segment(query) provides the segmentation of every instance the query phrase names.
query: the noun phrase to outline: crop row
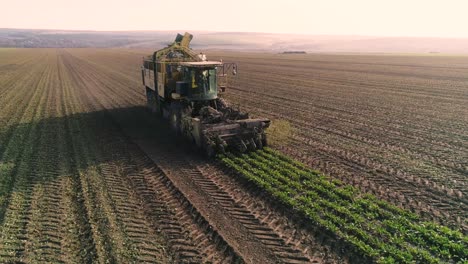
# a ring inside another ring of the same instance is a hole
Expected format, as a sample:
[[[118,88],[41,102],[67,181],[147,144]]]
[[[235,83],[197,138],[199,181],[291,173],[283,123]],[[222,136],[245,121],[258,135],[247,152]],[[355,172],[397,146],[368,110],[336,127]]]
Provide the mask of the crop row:
[[[85,97],[83,91],[85,82],[76,78],[77,72],[64,51],[46,50],[44,58],[36,57],[26,72],[21,68],[8,72],[13,78],[17,72],[23,73],[15,80],[0,74],[0,105],[0,186],[0,263],[50,263],[69,262],[82,263],[103,262],[140,263],[147,259],[154,262],[162,253],[161,246],[155,242],[158,234],[150,236],[147,231],[149,224],[139,220],[145,218],[139,213],[129,212],[138,202],[130,194],[120,198],[119,191],[126,188],[125,184],[114,183],[112,179],[123,179],[118,173],[121,167],[109,162],[108,154],[102,150],[102,141],[96,139],[96,130],[100,132],[109,127],[108,123],[100,122],[100,115],[83,114],[91,110],[89,98]],[[4,63],[0,56],[0,72]],[[133,225],[138,225],[137,233],[132,229]],[[96,123],[103,123],[101,127],[95,128]],[[140,248],[135,247],[136,242],[140,242]],[[145,255],[148,250],[152,255]],[[123,201],[123,205],[117,202]]]
[[[330,175],[356,187],[363,188],[381,198],[400,204],[404,207],[421,213],[424,217],[443,223],[460,226],[466,230],[466,226],[463,222],[466,202],[464,182],[466,178],[462,171],[463,162],[460,161],[463,151],[451,146],[442,153],[456,158],[447,159],[439,156],[438,151],[432,151],[432,156],[418,150],[425,147],[429,142],[422,142],[418,139],[407,138],[406,132],[400,134],[406,139],[396,136],[389,141],[384,133],[385,127],[375,130],[365,129],[360,125],[353,127],[345,125],[342,120],[336,120],[330,115],[324,116],[329,122],[324,124],[319,117],[316,121],[316,116],[323,112],[320,108],[314,115],[300,114],[301,111],[289,111],[290,108],[269,99],[261,103],[256,102],[257,107],[248,110],[252,113],[272,118],[288,120],[296,128],[290,138],[293,146],[289,146],[289,150],[281,149],[290,154]],[[248,105],[254,104],[254,97],[258,100],[265,97],[261,96],[236,96],[236,100]],[[402,142],[413,150],[394,148]],[[399,139],[400,143],[396,145],[392,144]],[[278,112],[273,109],[284,109]]]
[[[467,260],[468,254],[468,237],[458,231],[430,222],[421,221],[417,215],[378,199],[372,195],[363,193],[350,185],[346,185],[337,180],[332,180],[300,163],[285,156],[273,150],[267,148],[263,150],[240,155],[228,154],[221,157],[223,163],[266,191],[285,205],[292,208],[312,221],[316,225],[334,234],[340,239],[348,243],[355,251],[380,263],[405,263],[418,262],[423,263],[462,262]]]

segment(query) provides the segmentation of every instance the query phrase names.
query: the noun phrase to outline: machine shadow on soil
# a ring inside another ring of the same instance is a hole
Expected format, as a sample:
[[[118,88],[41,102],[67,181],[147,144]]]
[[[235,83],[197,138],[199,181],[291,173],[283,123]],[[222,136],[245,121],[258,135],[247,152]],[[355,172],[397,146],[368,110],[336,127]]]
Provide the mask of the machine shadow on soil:
[[[130,141],[146,142],[155,145],[160,146],[163,153],[172,148],[177,153],[184,155],[178,160],[173,160],[174,164],[188,160],[201,164],[206,163],[216,167],[235,182],[240,187],[250,193],[251,199],[263,204],[267,210],[285,220],[293,212],[285,206],[271,201],[268,193],[253,185],[241,177],[236,177],[235,173],[230,171],[217,161],[200,155],[202,150],[191,144],[187,144],[187,139],[174,136],[169,124],[163,120],[157,118],[144,107],[136,107],[120,108],[75,114],[67,116],[42,119],[35,124],[27,123],[10,127],[6,134],[17,133],[26,133],[32,125],[39,127],[53,127],[60,123],[66,123],[75,120],[83,121],[93,128],[94,136],[102,141],[95,143],[106,145],[102,142],[107,140],[106,134],[111,138],[115,132],[125,136],[132,135]],[[337,241],[334,234],[323,232],[298,216],[292,218],[288,221],[314,238],[327,248],[328,254],[340,256],[346,245]],[[98,155],[91,158],[93,162],[84,162],[77,160],[74,153],[68,153],[69,164],[76,167],[72,171],[79,172],[88,171],[88,166],[99,167],[114,164],[120,160],[119,153],[108,155]],[[39,171],[30,175],[34,186],[46,185],[63,176],[54,172],[58,171],[57,164],[50,164],[48,169]],[[86,132],[81,127],[67,127],[67,133],[73,134],[72,138]],[[216,238],[221,247],[231,248],[222,238]],[[5,212],[2,208],[0,212],[0,226],[4,223]],[[72,142],[68,142],[71,152],[76,152],[77,147]],[[16,188],[15,192],[30,192],[31,188]],[[237,252],[226,253],[233,259],[239,259]],[[186,200],[183,194],[178,191],[177,199]],[[353,255],[354,259],[367,260],[357,255]],[[13,160],[5,160],[4,164],[18,162]],[[111,143],[109,150],[112,151],[112,144],[119,144],[119,141]],[[117,153],[117,149],[126,149],[120,146],[115,148]],[[13,189],[14,181],[10,185],[10,190]],[[5,151],[0,147],[0,154]],[[207,221],[206,226],[212,226]],[[129,143],[122,142],[122,146]],[[36,153],[34,157],[43,153]],[[194,213],[198,209],[191,209]],[[218,237],[216,233],[211,236]],[[77,174],[75,178],[81,178]],[[41,173],[48,173],[42,176]],[[349,252],[346,257],[350,257]],[[3,207],[7,208],[8,204]],[[80,143],[87,144],[87,142]]]

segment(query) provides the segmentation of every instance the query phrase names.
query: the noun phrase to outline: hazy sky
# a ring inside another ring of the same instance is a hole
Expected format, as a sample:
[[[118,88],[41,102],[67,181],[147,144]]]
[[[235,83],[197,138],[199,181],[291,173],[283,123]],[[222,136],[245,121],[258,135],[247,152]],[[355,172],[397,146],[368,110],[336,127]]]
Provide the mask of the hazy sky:
[[[424,36],[447,37],[468,37],[468,0],[300,0],[205,0],[172,0],[166,1],[154,0],[0,0],[0,28],[28,28],[106,30],[199,30],[318,34],[374,35],[381,36]]]

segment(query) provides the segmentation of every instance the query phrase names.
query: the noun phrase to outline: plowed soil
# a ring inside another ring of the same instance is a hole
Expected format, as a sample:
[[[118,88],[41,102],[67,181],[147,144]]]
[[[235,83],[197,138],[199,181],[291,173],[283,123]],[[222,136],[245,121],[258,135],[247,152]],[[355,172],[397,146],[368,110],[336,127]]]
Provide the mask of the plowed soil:
[[[240,75],[234,81],[227,98],[254,113],[274,119],[287,120],[294,128],[289,142],[279,148],[314,168],[383,199],[422,215],[429,219],[467,230],[468,192],[468,88],[468,57],[447,56],[333,55],[238,54],[214,53],[212,57],[238,62]]]
[[[262,195],[258,189],[238,179],[220,164],[201,158],[199,152],[171,135],[167,125],[146,111],[144,93],[139,77],[141,57],[152,51],[108,49],[0,49],[0,262],[48,263],[359,263],[365,261],[345,250],[334,238],[309,229],[305,223]],[[256,115],[289,121],[294,128],[289,141],[277,148],[330,175],[426,217],[466,230],[468,157],[468,111],[464,106],[468,104],[468,57],[416,57],[392,56],[280,55],[215,53],[212,58],[221,57],[239,63],[239,75],[225,97]]]

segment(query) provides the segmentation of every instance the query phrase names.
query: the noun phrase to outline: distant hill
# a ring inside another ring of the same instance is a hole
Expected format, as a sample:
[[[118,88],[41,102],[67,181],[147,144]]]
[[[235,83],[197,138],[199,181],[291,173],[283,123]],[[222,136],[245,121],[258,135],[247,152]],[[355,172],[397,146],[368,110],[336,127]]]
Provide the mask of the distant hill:
[[[206,50],[227,50],[273,52],[280,53],[293,50],[303,51],[308,53],[321,52],[396,53],[468,53],[468,39],[432,38],[390,37],[350,36],[304,35],[260,33],[230,32],[195,32],[192,44],[193,49]],[[18,47],[31,48],[48,47],[57,48],[86,47],[109,48],[115,47],[134,48],[148,48],[157,49],[171,43],[177,31],[118,31],[112,32],[90,31],[40,30],[14,29],[0,29],[0,47]]]
[[[173,38],[174,33],[160,32],[109,32],[87,31],[74,31],[52,30],[35,30],[13,29],[0,29],[0,47],[13,47],[36,48],[69,48],[80,47],[78,48],[91,47],[105,48],[112,47],[121,47],[129,45]]]

